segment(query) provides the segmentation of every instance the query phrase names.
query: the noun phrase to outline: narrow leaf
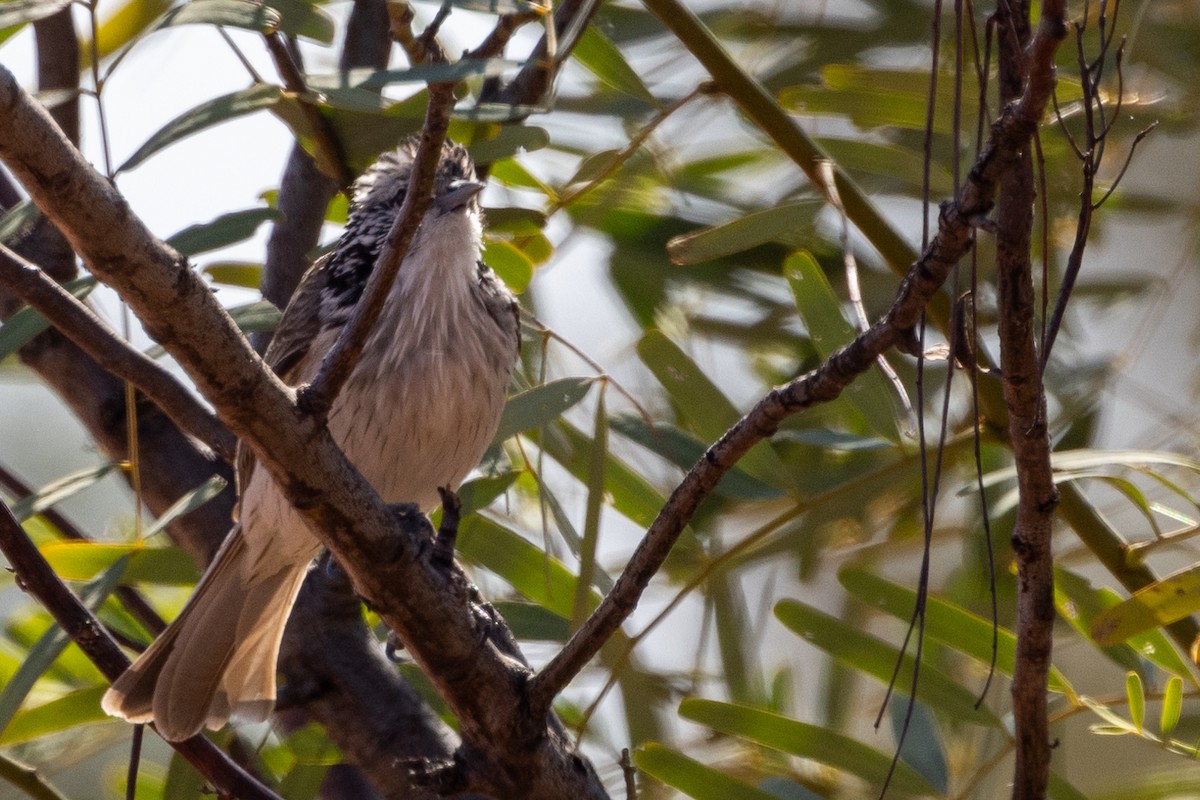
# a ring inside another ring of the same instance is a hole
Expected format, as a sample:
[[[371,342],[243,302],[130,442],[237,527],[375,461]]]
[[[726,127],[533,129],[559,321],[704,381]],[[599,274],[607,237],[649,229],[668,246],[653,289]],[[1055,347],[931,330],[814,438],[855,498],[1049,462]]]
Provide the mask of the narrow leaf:
[[[824,272],[813,256],[805,250],[789,255],[784,264],[784,274],[792,290],[798,312],[804,320],[814,347],[822,359],[826,359],[838,349],[854,339],[856,332],[843,315],[841,299],[834,292]],[[873,369],[847,387],[845,395],[863,415],[872,429],[890,442],[899,442],[900,428],[891,399],[895,391],[877,369]]]
[[[185,112],[170,122],[153,135],[117,169],[119,173],[132,169],[160,150],[194,133],[222,122],[260,110],[278,105],[283,100],[283,90],[278,86],[267,84],[257,84],[248,88],[207,101]]]
[[[58,575],[66,580],[85,581],[108,569],[124,558],[128,559],[123,579],[131,583],[147,583],[159,585],[186,586],[194,584],[198,577],[196,566],[186,552],[176,547],[150,547],[133,543],[128,544],[63,541],[43,545],[39,550]]]
[[[503,15],[527,12],[545,12],[549,7],[538,0],[447,0],[448,4],[462,9],[497,15]]]
[[[1173,675],[1168,680],[1164,692],[1160,717],[1160,731],[1164,740],[1170,735],[1178,724],[1181,715],[1182,703],[1182,680],[1178,675]]]
[[[597,570],[596,555],[598,547],[600,519],[604,498],[604,475],[605,459],[608,449],[608,429],[604,385],[599,393],[594,421],[594,433],[592,455],[587,478],[587,498],[585,504],[584,530],[579,553],[579,572],[572,614],[572,625],[575,629],[582,625],[589,611],[591,588]]]
[[[484,517],[472,516],[462,521],[457,540],[459,552],[470,562],[485,567],[500,576],[527,598],[565,619],[570,619],[577,578],[560,561],[549,556],[514,531]],[[593,591],[589,600],[589,613],[599,602],[600,596]]]
[[[482,256],[484,261],[505,283],[514,292],[520,294],[527,288],[534,274],[534,263],[529,257],[510,242],[489,237],[484,246]]]
[[[210,24],[244,29],[262,33],[266,33],[280,27],[281,15],[267,4],[245,0],[190,0],[188,2],[170,9],[163,16],[157,27],[162,28],[191,24]]]
[[[900,754],[901,760],[919,774],[942,795],[948,794],[949,779],[944,745],[939,735],[934,720],[927,707],[922,702],[915,703],[905,732],[905,721],[911,699],[902,696],[896,698],[889,706],[889,718],[894,742],[903,740]]]
[[[1099,614],[1092,623],[1091,635],[1099,645],[1111,645],[1120,643],[1139,633],[1164,626],[1200,610],[1200,566],[1192,566],[1140,589],[1125,601]]]
[[[18,350],[38,335],[49,328],[50,324],[41,313],[30,307],[26,306],[14,313],[0,327],[0,358],[5,358]],[[89,275],[68,282],[63,286],[78,299],[84,299],[97,285],[96,279]]]
[[[985,665],[991,663],[993,626],[991,621],[938,597],[927,597],[924,630],[926,635]],[[904,621],[910,618],[916,602],[915,591],[885,580],[859,567],[851,565],[844,568],[838,573],[838,580],[849,592],[869,606]],[[1012,677],[1015,663],[1016,635],[1002,626],[996,632],[996,670],[1004,675]],[[1049,683],[1050,690],[1074,696],[1074,691],[1066,678],[1058,668],[1051,665]]]
[[[47,484],[34,493],[12,504],[9,509],[18,520],[23,522],[33,515],[38,514],[101,480],[116,468],[114,464],[104,464],[98,467],[89,468],[63,477]]]
[[[108,686],[96,686],[78,690],[37,706],[18,711],[0,736],[0,745],[5,746],[26,742],[84,724],[104,721],[111,718],[100,708],[100,699]]]
[[[892,756],[823,727],[794,720],[778,714],[745,706],[700,699],[684,699],[679,708],[680,716],[707,726],[715,730],[767,746],[795,756],[813,760],[859,777],[874,787],[881,787],[891,766]],[[894,788],[902,792],[914,794],[931,794],[934,790],[928,781],[906,764],[900,763],[892,780]]]
[[[0,29],[8,28],[41,19],[53,15],[69,4],[65,2],[57,2],[53,0],[8,0],[0,4]]]
[[[652,743],[646,745],[635,754],[635,763],[640,770],[698,800],[779,800],[776,796],[746,784],[724,773],[661,745]]]
[[[498,444],[517,434],[549,423],[583,399],[594,380],[593,378],[562,378],[530,389],[511,397],[506,404],[493,442]]]
[[[35,204],[27,200],[22,200],[7,210],[0,218],[0,242],[8,242],[17,233],[40,216],[40,211]]]
[[[1131,718],[1138,732],[1142,733],[1144,729],[1145,705],[1146,700],[1143,685],[1139,674],[1135,671],[1129,671],[1126,676],[1125,686],[1127,699]]]
[[[185,256],[192,256],[224,247],[250,238],[264,221],[282,219],[283,215],[278,209],[265,208],[254,208],[224,214],[209,222],[191,226],[170,237],[166,243]]]
[[[743,416],[733,404],[680,347],[660,331],[651,330],[644,335],[637,345],[638,355],[667,391],[672,401],[688,421],[690,430],[705,441],[715,441]],[[771,447],[769,442],[763,441],[751,448],[738,462],[738,466],[750,475],[771,486],[782,488],[790,485],[789,470]]]
[[[668,242],[667,251],[670,259],[674,264],[685,265],[696,264],[743,252],[763,244],[775,242],[791,247],[798,247],[811,240],[811,221],[821,205],[816,199],[785,204],[752,213],[719,225],[675,237]]]
[[[609,39],[594,25],[589,25],[580,37],[572,53],[573,57],[589,71],[607,85],[617,90],[654,106],[659,105],[636,71],[631,67],[615,44]]]
[[[200,507],[219,494],[227,486],[227,481],[219,475],[213,475],[206,481],[180,498],[158,517],[152,525],[144,531],[143,538],[149,538],[156,534],[176,519]]]
[[[775,606],[775,614],[787,627],[810,644],[824,650],[840,661],[886,684],[892,677],[895,664],[900,660],[901,666],[895,684],[895,691],[908,695],[911,684],[915,659],[909,654],[901,654],[897,647],[864,633],[856,627],[794,600],[783,600]],[[921,663],[919,686],[920,699],[935,709],[963,721],[997,728],[1000,722],[986,705],[975,709],[975,695],[929,664]]]
[[[208,275],[215,283],[257,290],[261,287],[264,265],[260,263],[224,261],[207,263],[201,271]]]

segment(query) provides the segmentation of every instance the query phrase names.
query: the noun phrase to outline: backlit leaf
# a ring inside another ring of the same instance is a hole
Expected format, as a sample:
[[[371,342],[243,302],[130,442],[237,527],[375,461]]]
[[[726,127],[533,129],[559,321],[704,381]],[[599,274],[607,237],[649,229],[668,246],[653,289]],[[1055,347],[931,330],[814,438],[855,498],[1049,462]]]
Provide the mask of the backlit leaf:
[[[595,379],[589,378],[561,378],[530,389],[510,398],[506,405],[493,441],[499,444],[514,435],[549,423],[583,399]]]

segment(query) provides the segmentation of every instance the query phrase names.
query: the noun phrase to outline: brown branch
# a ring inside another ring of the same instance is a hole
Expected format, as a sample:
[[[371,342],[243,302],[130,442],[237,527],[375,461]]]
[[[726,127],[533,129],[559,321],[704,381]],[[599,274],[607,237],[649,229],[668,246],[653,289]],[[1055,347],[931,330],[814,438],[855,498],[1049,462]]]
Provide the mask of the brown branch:
[[[0,284],[40,312],[60,331],[111,373],[130,382],[148,397],[182,429],[202,442],[227,462],[233,462],[236,441],[230,432],[196,399],[194,395],[157,362],[132,347],[115,333],[86,306],[37,267],[0,243],[0,253],[8,258],[0,258]]]
[[[115,680],[131,663],[100,622],[57,576],[26,535],[8,507],[0,505],[0,548],[11,565],[22,588],[34,596],[52,615],[62,629],[80,648],[108,680]],[[188,740],[171,745],[179,752],[220,792],[244,800],[281,800],[278,796],[232,760],[200,734]]]
[[[417,150],[403,203],[361,297],[335,344],[325,356],[318,373],[311,383],[299,391],[298,402],[302,409],[323,419],[357,363],[410,247],[420,223],[432,202],[434,179],[449,125],[450,113],[455,101],[453,83],[434,83],[429,85],[429,98],[422,136]],[[444,56],[431,37],[423,42],[430,63],[444,62]]]
[[[581,670],[633,610],[643,592],[698,507],[722,477],[753,444],[774,434],[784,417],[834,399],[883,352],[893,346],[911,347],[912,331],[926,305],[944,281],[951,268],[971,248],[973,224],[990,210],[999,179],[1011,169],[1027,145],[1043,114],[1052,86],[1053,56],[1066,31],[1059,16],[1056,28],[1053,15],[1062,4],[1047,2],[1042,27],[1030,50],[1033,73],[1037,76],[1019,102],[1008,105],[991,127],[991,137],[954,201],[942,205],[938,232],[923,255],[909,270],[888,313],[814,371],[768,393],[753,409],[709,448],[672,493],[615,584],[600,606],[560,651],[530,682],[530,699],[536,709],[547,709],[555,696]]]
[[[0,157],[42,210],[65,234],[98,277],[116,289],[142,321],[148,333],[171,353],[230,428],[243,440],[350,576],[355,589],[399,636],[459,719],[463,745],[456,758],[471,791],[503,797],[548,798],[601,798],[607,796],[593,770],[545,716],[529,706],[525,694],[528,669],[490,642],[480,645],[481,622],[464,574],[428,563],[428,520],[394,515],[355,470],[318,420],[298,408],[292,391],[267,370],[205,285],[175,252],[154,238],[121,197],[63,137],[7,70],[0,66]]]
[[[597,0],[562,0],[550,21],[550,31],[572,33],[572,36],[551,38],[550,32],[542,37],[530,53],[523,68],[514,79],[502,88],[497,87],[482,94],[481,102],[496,102],[510,105],[514,107],[534,106],[542,102],[550,92],[559,65],[568,58],[583,31],[597,12],[600,4]]]

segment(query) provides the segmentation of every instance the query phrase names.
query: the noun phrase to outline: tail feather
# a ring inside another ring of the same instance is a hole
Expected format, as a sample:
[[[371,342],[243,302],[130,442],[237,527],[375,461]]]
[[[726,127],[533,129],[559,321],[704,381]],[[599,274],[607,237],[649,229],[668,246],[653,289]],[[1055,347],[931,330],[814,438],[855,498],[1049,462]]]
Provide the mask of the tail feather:
[[[152,644],[103,696],[102,706],[106,712],[136,722],[154,722],[161,736],[173,742],[191,737],[203,727],[219,728],[232,717],[260,722],[269,715],[275,700],[275,666],[284,627],[305,573],[301,565],[282,565],[280,570],[264,577],[256,575],[250,585],[246,585],[242,562],[247,550],[239,529],[229,536],[178,618]]]

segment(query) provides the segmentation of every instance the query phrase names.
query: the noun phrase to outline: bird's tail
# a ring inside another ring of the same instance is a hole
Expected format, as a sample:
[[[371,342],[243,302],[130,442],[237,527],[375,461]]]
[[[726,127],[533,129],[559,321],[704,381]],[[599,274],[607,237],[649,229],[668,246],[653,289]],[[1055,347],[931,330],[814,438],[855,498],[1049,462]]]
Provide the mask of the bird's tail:
[[[103,696],[102,707],[108,713],[136,723],[154,723],[160,735],[173,742],[194,736],[204,725],[217,730],[232,718],[244,721],[264,721],[271,712],[275,699],[275,672],[280,643],[288,616],[307,570],[293,565],[265,577],[256,575],[251,582],[245,578],[243,561],[248,551],[239,527],[230,534],[179,616],[121,676]]]

